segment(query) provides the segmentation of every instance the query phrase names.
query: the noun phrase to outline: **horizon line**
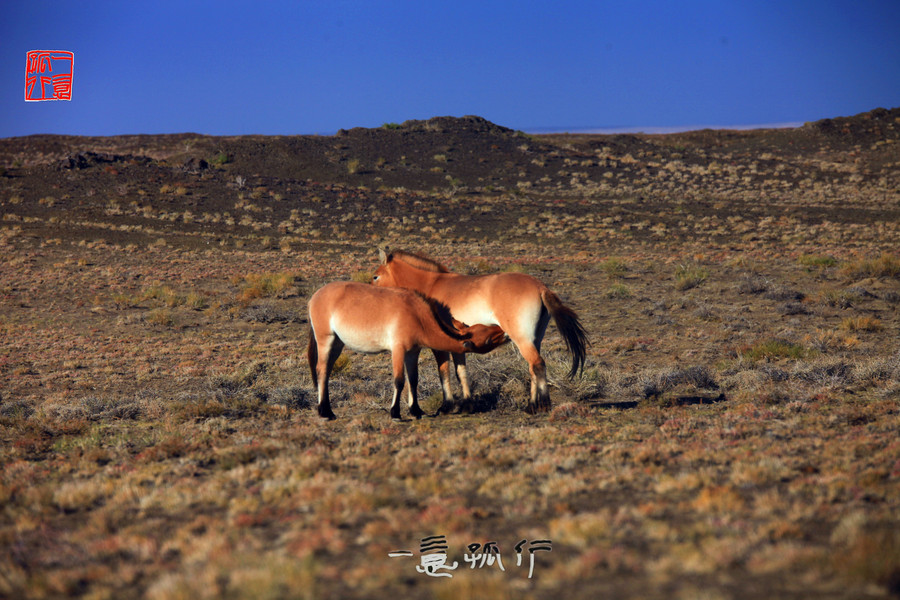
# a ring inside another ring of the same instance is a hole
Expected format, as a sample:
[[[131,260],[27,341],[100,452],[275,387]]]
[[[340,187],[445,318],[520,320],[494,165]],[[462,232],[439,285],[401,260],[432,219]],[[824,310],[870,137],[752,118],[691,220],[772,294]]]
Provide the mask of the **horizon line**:
[[[768,129],[787,129],[802,127],[805,122],[781,122],[777,123],[731,125],[703,125],[628,127],[536,127],[517,129],[527,134],[540,135],[564,135],[568,134],[595,135],[633,134],[656,135],[691,132],[705,130],[746,131]],[[111,137],[131,136],[192,135],[215,137],[270,136],[312,136],[333,137],[345,127],[331,132],[299,133],[206,133],[199,131],[159,131],[151,133],[130,132],[126,133],[66,133],[40,132],[8,136],[0,136],[0,140],[34,136]],[[375,130],[380,127],[370,127]]]
[[[524,133],[535,134],[596,134],[601,135],[624,134],[645,134],[649,135],[658,134],[682,133],[705,130],[718,130],[747,131],[761,129],[784,129],[797,128],[803,126],[805,122],[779,122],[773,123],[726,125],[697,125],[663,126],[583,127],[539,127],[523,129]]]

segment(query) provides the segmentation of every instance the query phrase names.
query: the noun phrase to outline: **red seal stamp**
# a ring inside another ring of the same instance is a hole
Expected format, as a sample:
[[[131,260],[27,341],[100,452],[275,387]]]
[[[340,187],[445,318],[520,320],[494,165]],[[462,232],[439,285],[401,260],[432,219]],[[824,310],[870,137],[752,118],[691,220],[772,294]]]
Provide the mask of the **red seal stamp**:
[[[72,95],[74,64],[74,53],[69,51],[56,51],[35,50],[27,52],[26,58],[26,74],[25,101],[72,100]]]

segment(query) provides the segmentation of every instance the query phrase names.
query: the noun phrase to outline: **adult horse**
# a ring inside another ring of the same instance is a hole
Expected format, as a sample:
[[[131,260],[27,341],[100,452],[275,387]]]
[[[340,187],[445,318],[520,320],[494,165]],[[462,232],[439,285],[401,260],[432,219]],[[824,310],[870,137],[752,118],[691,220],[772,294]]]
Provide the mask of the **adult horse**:
[[[400,419],[400,399],[404,382],[404,369],[409,386],[409,413],[418,419],[424,414],[417,402],[418,356],[423,347],[451,353],[488,352],[509,340],[500,327],[480,325],[467,326],[451,319],[447,310],[436,301],[409,290],[379,288],[366,284],[350,282],[335,282],[326,285],[314,293],[309,301],[310,335],[308,349],[308,359],[313,381],[318,393],[318,412],[321,417],[334,420],[328,392],[328,380],[335,362],[345,346],[358,352],[371,353],[390,351],[392,355],[394,392],[390,412],[392,419]]]
[[[539,280],[527,274],[509,272],[471,276],[451,272],[444,266],[430,259],[400,250],[390,252],[379,250],[381,264],[374,273],[373,282],[376,286],[401,287],[415,290],[446,305],[455,317],[471,324],[498,325],[505,331],[528,363],[531,377],[531,398],[526,410],[531,413],[549,410],[551,406],[546,376],[545,362],[540,353],[541,343],[551,316],[554,320],[571,355],[571,367],[568,375],[571,379],[583,368],[588,342],[586,332],[574,311],[563,304],[557,295]],[[465,373],[465,356],[454,352],[453,357],[465,404],[470,402],[471,396]],[[446,358],[442,359],[436,352],[446,404],[452,396],[449,386],[449,368]]]

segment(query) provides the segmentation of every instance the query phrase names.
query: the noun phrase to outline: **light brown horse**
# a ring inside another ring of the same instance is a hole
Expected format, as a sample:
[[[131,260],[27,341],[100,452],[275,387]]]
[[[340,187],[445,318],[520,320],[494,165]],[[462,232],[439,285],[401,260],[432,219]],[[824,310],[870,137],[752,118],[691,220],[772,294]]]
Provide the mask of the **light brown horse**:
[[[451,319],[445,307],[410,290],[380,288],[366,284],[350,282],[333,282],[315,292],[309,301],[310,338],[308,348],[308,358],[313,381],[318,393],[318,412],[321,417],[334,420],[328,392],[328,380],[335,362],[345,346],[358,352],[375,353],[388,351],[392,353],[394,393],[389,415],[394,419],[400,419],[400,398],[404,382],[404,369],[409,387],[409,413],[419,419],[424,413],[417,403],[418,359],[422,347],[451,353],[488,352],[509,340],[500,326],[467,325]]]
[[[454,273],[433,260],[403,251],[387,252],[380,249],[381,264],[375,272],[373,281],[377,286],[400,287],[415,290],[446,305],[455,317],[472,324],[499,325],[516,345],[529,366],[531,377],[531,396],[527,412],[549,411],[550,402],[545,363],[540,353],[541,344],[551,315],[554,320],[572,357],[570,379],[583,369],[588,341],[586,333],[575,312],[563,304],[558,296],[537,279],[527,274],[509,272],[472,276]],[[470,403],[471,395],[465,373],[465,356],[453,353],[453,358],[463,393],[463,403]],[[449,383],[449,365],[437,355],[445,403],[452,399]]]

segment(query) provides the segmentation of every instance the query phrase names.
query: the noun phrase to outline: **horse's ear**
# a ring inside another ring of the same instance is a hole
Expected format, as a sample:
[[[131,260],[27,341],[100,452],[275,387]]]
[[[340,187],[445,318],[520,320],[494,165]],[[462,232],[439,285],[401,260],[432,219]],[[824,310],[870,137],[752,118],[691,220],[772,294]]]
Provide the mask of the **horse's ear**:
[[[389,254],[387,248],[379,248],[379,259],[382,264],[387,264],[393,258],[392,254]]]

